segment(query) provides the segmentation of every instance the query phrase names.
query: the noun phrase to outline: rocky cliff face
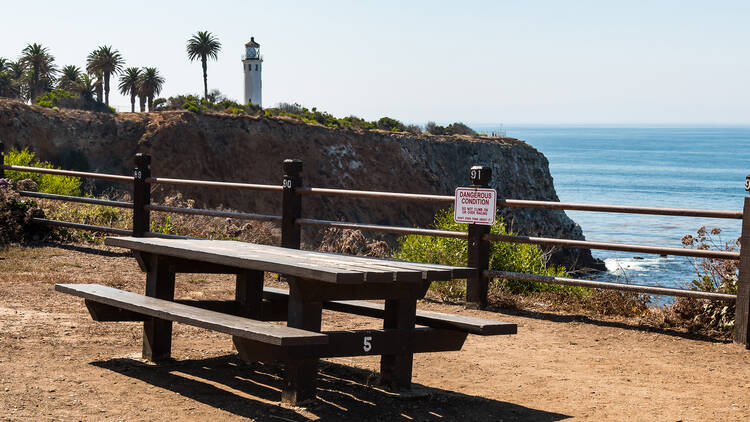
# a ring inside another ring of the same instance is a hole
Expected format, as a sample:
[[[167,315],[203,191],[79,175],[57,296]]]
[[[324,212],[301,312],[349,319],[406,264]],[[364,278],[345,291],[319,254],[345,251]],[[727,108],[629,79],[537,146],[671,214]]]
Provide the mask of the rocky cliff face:
[[[282,176],[281,161],[286,158],[298,158],[304,161],[303,181],[308,186],[452,195],[455,187],[468,185],[469,168],[473,165],[487,165],[493,169],[493,187],[505,198],[558,201],[546,158],[531,146],[516,139],[441,137],[331,129],[286,119],[224,115],[200,115],[185,111],[112,115],[69,110],[58,111],[0,100],[0,139],[7,147],[31,147],[41,159],[50,160],[64,168],[130,175],[136,151],[153,155],[152,174],[159,177],[280,184]],[[304,217],[392,225],[428,227],[437,208],[433,205],[374,200],[306,196],[303,200]],[[583,239],[581,228],[561,211],[511,208],[501,211],[514,230],[527,235]],[[222,189],[180,188],[184,195],[207,207],[222,206],[243,211],[271,214],[280,214],[280,194]],[[554,253],[554,261],[579,266],[596,266],[588,250],[559,250]],[[304,229],[304,238],[311,242],[316,236],[312,229]]]

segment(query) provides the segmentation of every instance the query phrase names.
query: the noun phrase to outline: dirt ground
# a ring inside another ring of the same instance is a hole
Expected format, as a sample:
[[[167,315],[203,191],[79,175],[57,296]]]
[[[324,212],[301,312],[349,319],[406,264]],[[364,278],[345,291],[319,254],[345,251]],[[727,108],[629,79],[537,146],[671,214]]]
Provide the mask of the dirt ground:
[[[245,420],[270,421],[338,420],[397,421],[523,421],[592,420],[724,421],[750,419],[750,351],[734,344],[667,331],[649,331],[628,320],[593,319],[581,316],[512,311],[487,312],[427,301],[420,302],[422,308],[518,323],[518,335],[489,337],[469,336],[462,351],[416,355],[414,369],[415,397],[398,397],[376,388],[378,357],[327,359],[320,364],[317,399],[304,409],[280,406],[281,367],[239,361],[229,336],[179,324],[175,324],[172,362],[155,366],[140,360],[141,323],[98,323],[91,320],[81,299],[52,291],[55,283],[100,283],[137,292],[143,291],[145,278],[128,252],[106,247],[51,245],[35,248],[13,248],[0,252],[0,420]],[[186,298],[230,298],[233,294],[233,280],[227,276],[177,275],[177,295]],[[324,313],[324,329],[378,326],[374,320],[328,312]]]

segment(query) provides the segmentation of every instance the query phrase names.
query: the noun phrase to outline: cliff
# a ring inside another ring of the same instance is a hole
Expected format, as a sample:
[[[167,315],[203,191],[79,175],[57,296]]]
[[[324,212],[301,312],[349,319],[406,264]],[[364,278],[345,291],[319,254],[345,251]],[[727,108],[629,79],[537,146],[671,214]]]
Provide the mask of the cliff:
[[[146,152],[153,156],[152,175],[160,177],[280,184],[282,176],[281,161],[286,158],[298,158],[304,161],[303,181],[308,186],[452,195],[455,187],[468,185],[469,168],[473,165],[488,165],[493,169],[493,186],[503,198],[558,201],[546,158],[536,149],[517,139],[419,136],[409,134],[333,129],[310,125],[290,119],[210,114],[201,115],[185,111],[107,114],[70,110],[54,110],[0,99],[0,140],[8,147],[30,147],[42,159],[51,161],[63,168],[130,175],[135,152]],[[306,196],[303,200],[304,217],[382,224],[426,227],[431,223],[436,207],[428,204]],[[522,234],[577,239],[584,239],[581,228],[561,211],[511,208],[501,211],[514,230]],[[184,195],[208,207],[220,206],[250,212],[276,214],[280,213],[280,195],[227,189],[180,188]],[[553,254],[554,262],[591,267],[597,266],[588,250],[562,249]],[[318,238],[312,229],[305,229],[304,239],[311,242]]]

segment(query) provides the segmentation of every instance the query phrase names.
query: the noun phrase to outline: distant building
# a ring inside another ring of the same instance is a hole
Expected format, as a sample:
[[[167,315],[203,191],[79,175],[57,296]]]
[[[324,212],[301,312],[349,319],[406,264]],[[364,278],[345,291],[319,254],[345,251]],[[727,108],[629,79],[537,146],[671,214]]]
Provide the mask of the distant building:
[[[244,72],[244,104],[251,102],[262,107],[262,84],[261,77],[263,57],[260,54],[260,46],[252,36],[250,42],[245,44],[245,53],[242,57],[243,68]]]

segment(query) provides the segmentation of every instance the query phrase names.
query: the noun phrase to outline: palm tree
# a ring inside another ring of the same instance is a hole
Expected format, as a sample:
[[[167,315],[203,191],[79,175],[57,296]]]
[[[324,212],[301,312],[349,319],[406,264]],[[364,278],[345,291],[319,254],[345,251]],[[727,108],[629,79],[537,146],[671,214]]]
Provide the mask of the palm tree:
[[[9,78],[10,82],[6,96],[13,98],[26,98],[27,85],[24,80],[24,68],[19,61],[14,62],[9,60],[5,65],[5,75]]]
[[[94,96],[96,92],[97,82],[89,74],[83,73],[80,77],[79,83],[77,89],[77,91],[81,97],[84,101],[89,102],[93,101]]]
[[[26,77],[28,82],[28,97],[32,101],[43,88],[54,80],[54,74],[58,72],[53,63],[55,58],[49,53],[47,48],[35,43],[27,45],[22,51],[22,54],[19,60],[19,64],[25,69],[27,73]]]
[[[139,84],[139,79],[141,75],[141,69],[133,67],[125,69],[120,78],[118,87],[121,94],[126,95],[130,94],[131,104],[131,112],[135,112],[135,99],[138,94]]]
[[[142,99],[147,99],[149,112],[153,111],[153,102],[154,96],[159,94],[163,86],[165,79],[160,75],[155,67],[145,67],[140,78],[139,93]]]
[[[9,62],[7,59],[0,57],[0,97],[16,97],[15,92],[13,89],[13,81],[11,77],[10,72],[6,72],[6,68]]]
[[[76,91],[80,82],[81,75],[81,71],[79,67],[72,65],[68,65],[63,67],[61,71],[61,75],[58,81],[57,88],[65,90],[71,92]]]
[[[101,46],[87,56],[87,70],[91,73],[103,76],[105,105],[109,106],[110,78],[111,75],[120,73],[124,64],[124,60],[117,50],[113,50],[111,46]]]
[[[219,40],[207,31],[199,31],[188,40],[187,45],[187,54],[191,62],[200,57],[203,71],[204,89],[204,98],[208,98],[207,79],[207,59],[210,58],[216,60],[221,47]]]

